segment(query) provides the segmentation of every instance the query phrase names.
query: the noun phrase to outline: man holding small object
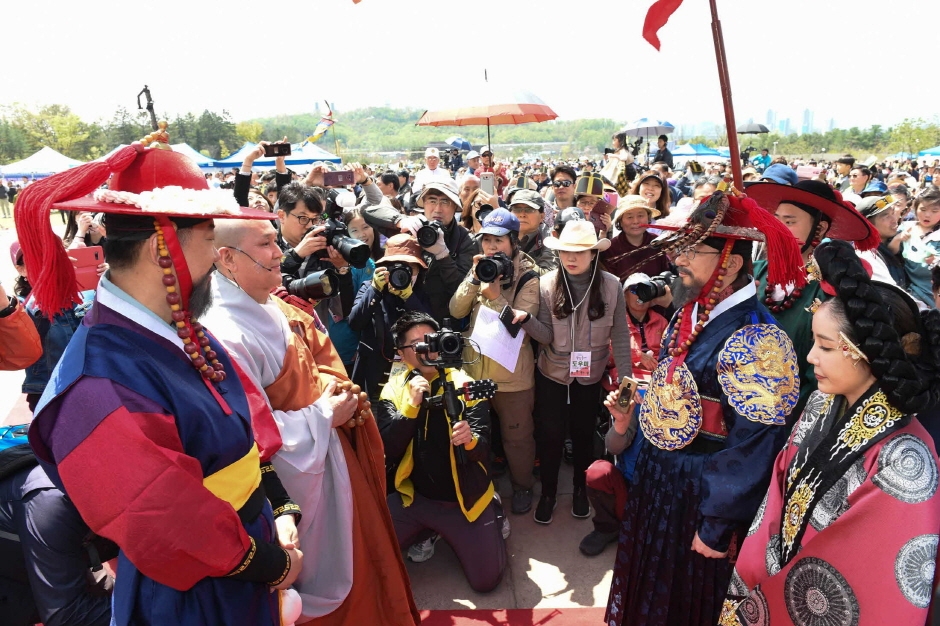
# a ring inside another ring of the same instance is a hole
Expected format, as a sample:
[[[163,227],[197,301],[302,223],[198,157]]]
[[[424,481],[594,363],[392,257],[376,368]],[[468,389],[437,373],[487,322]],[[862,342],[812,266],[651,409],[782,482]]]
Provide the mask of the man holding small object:
[[[611,416],[610,427],[605,436],[605,447],[608,453],[616,457],[616,465],[604,459],[596,460],[587,470],[587,490],[589,499],[594,510],[593,524],[594,528],[580,543],[579,549],[585,556],[596,556],[602,553],[608,544],[617,542],[628,492],[627,486],[632,477],[638,451],[642,443],[642,436],[637,440],[638,423],[635,413],[635,385],[630,393],[633,397],[625,401],[628,406],[621,406],[622,389],[618,388],[609,394],[604,402]]]
[[[399,544],[403,549],[436,533],[445,539],[457,555],[471,588],[478,592],[490,592],[500,583],[507,561],[506,548],[494,496],[495,490],[485,468],[489,447],[490,427],[489,406],[486,400],[461,397],[459,419],[450,420],[444,407],[433,399],[442,395],[443,385],[436,362],[440,353],[426,351],[428,336],[442,329],[427,313],[409,312],[400,317],[392,329],[396,350],[406,367],[390,378],[373,410],[385,445],[387,478],[394,489],[387,499]],[[472,381],[462,370],[448,367],[443,369],[447,380],[459,388]]]

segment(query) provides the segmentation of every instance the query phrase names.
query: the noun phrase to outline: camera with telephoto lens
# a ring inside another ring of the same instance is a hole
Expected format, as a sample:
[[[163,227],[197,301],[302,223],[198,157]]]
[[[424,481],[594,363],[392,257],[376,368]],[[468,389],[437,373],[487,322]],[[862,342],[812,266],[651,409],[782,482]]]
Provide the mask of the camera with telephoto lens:
[[[637,296],[641,303],[649,302],[666,294],[667,288],[672,284],[676,277],[674,273],[666,271],[649,279],[651,280],[635,284],[630,287],[630,291]]]
[[[451,329],[451,318],[444,318],[440,331],[424,335],[424,342],[417,343],[414,347],[415,352],[424,364],[437,367],[458,368],[464,365],[463,354],[466,343],[465,338],[458,332]],[[431,353],[437,353],[437,359],[428,358]]]
[[[439,233],[443,231],[443,226],[440,221],[434,220],[417,229],[417,239],[422,248],[427,248],[435,244],[438,238]]]
[[[329,246],[334,247],[351,266],[358,268],[364,268],[372,255],[368,245],[350,236],[346,224],[342,221],[343,209],[337,202],[337,197],[342,193],[349,193],[330,188],[327,194],[325,212],[327,216],[326,230],[320,234],[325,237]],[[327,259],[328,255],[327,249],[323,249],[315,253],[318,258]]]
[[[412,270],[410,264],[399,261],[387,264],[388,274],[388,284],[393,288],[400,291],[405,289],[412,284]]]
[[[493,255],[485,257],[478,262],[475,270],[477,278],[482,282],[490,283],[496,282],[502,275],[504,281],[511,281],[513,276],[513,262],[505,253],[499,252]]]
[[[311,273],[302,278],[292,280],[287,286],[288,294],[307,300],[321,300],[330,298],[339,294],[339,278],[336,270],[329,268],[324,270]]]

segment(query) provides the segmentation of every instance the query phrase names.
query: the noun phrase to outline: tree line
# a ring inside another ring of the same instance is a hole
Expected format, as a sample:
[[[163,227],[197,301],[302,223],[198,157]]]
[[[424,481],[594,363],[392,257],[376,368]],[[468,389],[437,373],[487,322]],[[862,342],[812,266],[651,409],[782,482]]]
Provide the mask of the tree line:
[[[35,110],[19,105],[0,107],[0,165],[24,158],[46,145],[74,159],[90,160],[104,155],[120,144],[128,144],[151,132],[147,111],[119,108],[108,120],[84,121],[66,105],[52,104]],[[319,143],[324,149],[364,160],[378,160],[377,152],[399,152],[418,154],[430,143],[458,134],[476,146],[487,142],[485,127],[433,127],[415,126],[422,110],[372,107],[334,113],[336,123]],[[890,129],[876,124],[868,128],[835,129],[827,132],[783,136],[775,134],[740,137],[741,147],[769,148],[779,154],[794,156],[856,154],[885,156],[899,152],[917,152],[940,144],[940,121],[909,118]],[[201,114],[167,115],[157,116],[170,122],[171,142],[188,144],[209,158],[225,158],[246,142],[256,142],[261,139],[278,140],[286,136],[292,142],[302,141],[313,132],[320,119],[319,113],[286,115],[235,122],[228,111],[214,112],[205,109]],[[548,147],[560,156],[595,155],[610,145],[610,137],[621,125],[611,119],[581,119],[512,126],[491,126],[491,138],[494,144],[556,144]],[[711,146],[726,145],[726,137],[674,137],[679,142],[704,143]],[[508,152],[519,154],[525,149],[521,147]]]

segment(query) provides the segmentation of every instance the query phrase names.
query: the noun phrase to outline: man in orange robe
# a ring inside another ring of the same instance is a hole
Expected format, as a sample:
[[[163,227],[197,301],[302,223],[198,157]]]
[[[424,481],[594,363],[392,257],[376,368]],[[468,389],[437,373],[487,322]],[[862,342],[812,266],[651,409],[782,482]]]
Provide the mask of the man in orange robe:
[[[358,399],[337,385],[348,379],[340,358],[328,337],[316,327],[313,317],[269,294],[281,281],[276,231],[268,222],[231,221],[215,228],[220,257],[213,286],[213,306],[204,319],[217,338],[267,396],[284,443],[272,461],[284,486],[301,511],[274,511],[282,543],[298,543],[311,555],[294,586],[301,596],[303,608],[298,624],[332,624],[379,623],[395,626],[416,624],[420,621],[387,506],[383,444],[374,420],[357,423]]]

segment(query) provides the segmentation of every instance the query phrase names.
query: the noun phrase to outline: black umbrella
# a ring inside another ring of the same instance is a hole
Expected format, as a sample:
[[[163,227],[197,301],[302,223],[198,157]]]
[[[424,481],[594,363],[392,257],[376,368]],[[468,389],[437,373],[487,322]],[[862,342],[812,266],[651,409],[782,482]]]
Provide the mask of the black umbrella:
[[[764,124],[751,123],[742,125],[737,128],[737,134],[764,134],[770,132],[768,128]]]

